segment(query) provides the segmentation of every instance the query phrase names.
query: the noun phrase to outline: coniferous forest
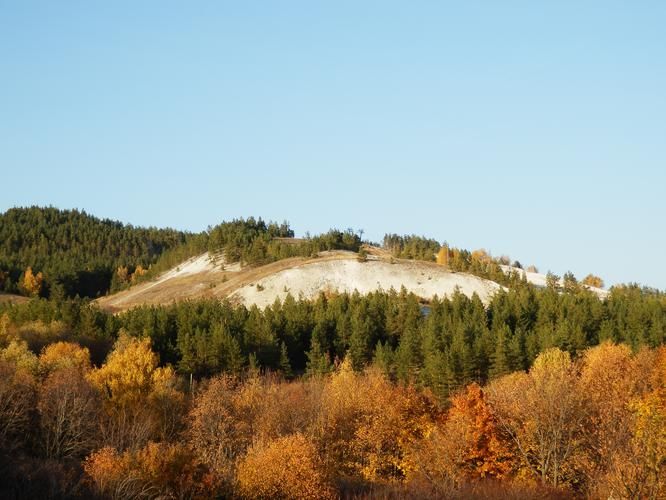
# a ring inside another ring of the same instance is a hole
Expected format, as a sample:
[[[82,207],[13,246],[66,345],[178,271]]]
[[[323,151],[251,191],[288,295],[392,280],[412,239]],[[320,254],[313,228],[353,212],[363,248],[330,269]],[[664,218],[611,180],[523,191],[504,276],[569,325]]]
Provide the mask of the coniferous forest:
[[[74,211],[35,208],[10,210],[0,217],[0,265],[4,290],[32,297],[19,303],[0,302],[0,498],[664,498],[666,485],[666,294],[632,284],[613,287],[603,300],[568,275],[541,288],[501,271],[500,261],[483,252],[456,249],[424,237],[387,235],[383,247],[397,258],[430,260],[504,284],[488,303],[459,293],[426,301],[402,289],[367,294],[322,292],[314,301],[291,297],[263,309],[214,300],[185,301],[161,306],[141,306],[114,315],[97,307],[91,299],[150,278],[188,257],[207,250],[252,265],[334,249],[359,251],[363,240],[352,229],[296,240],[290,226],[251,218],[220,224],[199,235],[172,230],[135,228]],[[128,273],[119,281],[118,268]]]
[[[102,220],[77,210],[59,210],[55,208],[30,207],[10,209],[0,216],[0,291],[19,293],[29,296],[54,297],[87,297],[94,298],[151,278],[189,258],[206,250],[216,253],[224,253],[229,261],[240,261],[245,264],[259,264],[296,256],[310,256],[324,250],[342,250],[359,251],[362,238],[351,229],[343,231],[332,229],[327,233],[300,240],[293,240],[294,233],[287,222],[279,224],[252,217],[219,224],[201,233],[195,234],[170,229],[140,228],[107,219]]]
[[[151,228],[137,228],[107,219],[102,220],[76,210],[61,210],[51,207],[46,208],[32,207],[11,209],[0,216],[0,290],[45,296],[79,296],[94,297],[104,294],[110,289],[114,271],[120,266],[127,266],[132,273],[139,269],[139,275],[159,258],[165,251],[184,244],[190,235],[180,231]],[[41,287],[25,287],[25,276],[29,271],[36,276],[40,273]]]

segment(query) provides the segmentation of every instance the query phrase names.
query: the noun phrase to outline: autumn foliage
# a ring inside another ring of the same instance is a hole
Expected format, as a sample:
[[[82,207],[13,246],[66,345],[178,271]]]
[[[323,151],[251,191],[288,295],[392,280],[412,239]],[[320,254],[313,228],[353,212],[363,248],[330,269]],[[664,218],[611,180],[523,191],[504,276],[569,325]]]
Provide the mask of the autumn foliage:
[[[46,346],[38,357],[24,343],[13,341],[0,351],[0,463],[6,479],[19,477],[32,467],[35,474],[50,475],[63,496],[123,499],[136,498],[412,498],[662,498],[666,491],[666,348],[644,349],[636,353],[624,345],[604,343],[575,357],[555,347],[540,353],[528,371],[509,373],[484,386],[472,382],[444,400],[413,384],[395,383],[377,366],[355,371],[349,358],[337,363],[332,372],[287,381],[279,375],[251,370],[241,375],[223,374],[208,380],[193,381],[187,390],[170,367],[162,366],[149,341],[122,335],[104,364],[93,368],[88,351],[75,343],[59,342]],[[35,498],[45,496],[42,490],[30,490],[27,482],[21,488]]]
[[[90,354],[88,349],[77,344],[69,342],[56,342],[45,347],[39,357],[39,366],[42,373],[48,374],[65,369],[73,369],[82,373],[87,373],[91,368]]]
[[[28,267],[23,275],[23,279],[21,283],[21,287],[26,295],[34,297],[39,295],[42,289],[43,277],[41,271],[34,275],[32,268]]]
[[[258,443],[250,448],[245,456],[239,463],[237,477],[239,494],[245,498],[266,499],[323,499],[334,498],[334,490],[314,444],[302,434],[298,433],[278,438],[266,443]]]
[[[136,451],[120,453],[112,447],[104,447],[90,455],[84,462],[83,467],[94,492],[101,497],[116,499],[143,498],[214,498],[214,488],[206,468],[195,459],[191,450],[181,444],[151,443]]]
[[[177,388],[177,379],[173,370],[169,367],[159,367],[159,357],[151,350],[149,339],[138,340],[122,333],[104,366],[90,372],[86,377],[96,389],[102,400],[103,414],[100,430],[104,442],[121,450],[129,448],[136,450],[152,439],[167,438],[172,437],[180,424],[180,418],[184,408],[184,395]]]
[[[456,465],[471,477],[500,479],[508,475],[515,466],[515,451],[508,435],[501,428],[493,411],[488,402],[483,389],[476,384],[470,384],[464,392],[453,397],[445,426],[445,432],[449,435],[457,435],[461,437],[458,443],[459,448],[459,456]]]
[[[447,267],[448,265],[450,256],[449,255],[449,250],[448,246],[444,245],[443,245],[438,252],[436,256],[436,260],[437,264]]]
[[[604,287],[604,283],[602,279],[598,276],[592,274],[588,274],[582,281],[583,284],[591,287],[602,288]]]

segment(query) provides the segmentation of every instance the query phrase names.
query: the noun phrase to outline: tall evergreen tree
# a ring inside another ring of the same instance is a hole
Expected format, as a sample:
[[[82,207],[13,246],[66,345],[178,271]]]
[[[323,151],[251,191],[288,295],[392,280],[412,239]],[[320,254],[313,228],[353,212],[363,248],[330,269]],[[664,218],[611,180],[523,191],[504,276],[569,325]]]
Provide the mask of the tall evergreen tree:
[[[511,336],[511,330],[505,325],[498,330],[495,335],[495,347],[491,360],[490,375],[493,379],[509,373],[513,370],[513,364],[511,358],[509,344]]]
[[[293,374],[286,346],[283,341],[280,346],[279,370],[285,378],[292,378]]]
[[[328,353],[323,351],[317,339],[313,338],[311,347],[307,355],[308,359],[306,369],[306,374],[310,376],[320,376],[330,372],[332,369],[332,365]]]

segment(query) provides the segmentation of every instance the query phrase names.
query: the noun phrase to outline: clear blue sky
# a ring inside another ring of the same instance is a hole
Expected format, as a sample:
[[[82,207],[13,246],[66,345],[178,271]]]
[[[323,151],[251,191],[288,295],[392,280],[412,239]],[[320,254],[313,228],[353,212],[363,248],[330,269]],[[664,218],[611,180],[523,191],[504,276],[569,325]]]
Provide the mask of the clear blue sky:
[[[424,234],[463,248],[484,248],[560,274],[570,269],[580,278],[593,271],[610,283],[635,281],[666,290],[666,1],[449,2],[334,1],[134,2],[0,0],[0,209],[34,204],[73,208],[131,223],[201,230],[224,219],[251,215],[290,221],[298,234],[350,227],[365,229],[365,236],[379,241],[385,232]]]

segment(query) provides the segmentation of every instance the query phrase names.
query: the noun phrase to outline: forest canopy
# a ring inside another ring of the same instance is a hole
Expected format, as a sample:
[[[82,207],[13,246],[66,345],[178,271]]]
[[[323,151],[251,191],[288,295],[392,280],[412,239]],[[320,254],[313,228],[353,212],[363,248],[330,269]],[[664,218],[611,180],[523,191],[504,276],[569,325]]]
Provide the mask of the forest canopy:
[[[108,219],[100,219],[78,210],[61,210],[51,207],[31,207],[27,208],[13,208],[0,215],[0,278],[0,290],[45,296],[79,296],[95,297],[105,293],[110,289],[113,275],[117,268],[124,266],[132,273],[138,268],[145,269],[156,262],[161,254],[187,242],[190,234],[172,229],[141,228]],[[39,288],[25,289],[25,274],[30,267],[30,274],[42,273],[43,281]]]

